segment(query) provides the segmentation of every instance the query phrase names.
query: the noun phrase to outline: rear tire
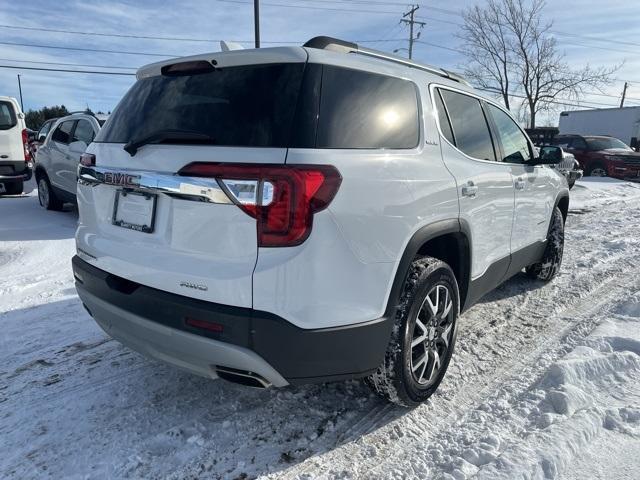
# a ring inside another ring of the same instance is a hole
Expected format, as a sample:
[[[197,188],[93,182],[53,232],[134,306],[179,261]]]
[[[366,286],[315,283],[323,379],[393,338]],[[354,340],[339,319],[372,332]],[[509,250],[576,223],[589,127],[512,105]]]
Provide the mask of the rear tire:
[[[23,193],[23,182],[22,180],[17,182],[5,183],[5,191],[4,195],[19,195]]]
[[[375,373],[365,380],[373,390],[388,401],[407,407],[416,406],[428,399],[437,389],[447,370],[454,348],[457,332],[457,320],[459,313],[459,296],[457,283],[453,271],[445,262],[431,257],[424,257],[414,261],[411,266],[403,288],[390,341],[383,362]]]
[[[557,274],[560,269],[562,261],[564,244],[564,220],[561,212],[559,208],[555,207],[552,217],[547,237],[547,244],[542,259],[538,262],[526,267],[526,272],[531,278],[547,282],[551,281]]]
[[[38,197],[40,205],[44,208],[48,210],[61,211],[63,207],[63,203],[56,195],[54,191],[51,187],[50,183],[46,175],[41,175],[43,176],[39,176],[38,183]]]

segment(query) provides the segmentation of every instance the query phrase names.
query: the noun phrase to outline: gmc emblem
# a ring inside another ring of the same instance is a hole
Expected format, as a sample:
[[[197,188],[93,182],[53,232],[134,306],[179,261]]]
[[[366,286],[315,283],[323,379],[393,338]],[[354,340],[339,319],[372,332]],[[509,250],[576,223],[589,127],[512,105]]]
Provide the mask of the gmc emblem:
[[[116,172],[105,172],[103,175],[103,182],[109,184],[123,186],[139,186],[139,182],[140,176]]]

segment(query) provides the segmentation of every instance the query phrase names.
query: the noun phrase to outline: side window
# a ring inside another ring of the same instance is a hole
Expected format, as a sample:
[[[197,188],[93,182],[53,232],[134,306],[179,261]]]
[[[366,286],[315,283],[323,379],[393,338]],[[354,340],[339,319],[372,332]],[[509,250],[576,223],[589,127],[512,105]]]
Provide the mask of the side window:
[[[58,126],[54,132],[52,136],[52,140],[59,143],[64,144],[69,144],[71,135],[70,134],[74,125],[75,121],[65,121]]]
[[[392,77],[355,70],[324,65],[323,70],[316,148],[375,149],[408,149],[417,147],[419,139],[419,123],[416,87],[412,82]]]
[[[42,126],[37,135],[37,139],[39,139],[42,137],[46,137],[50,129],[53,124],[53,122],[44,122],[46,123]]]
[[[553,140],[552,144],[562,148],[565,149],[571,148],[572,143],[571,138],[572,137],[558,137]]]
[[[85,120],[79,120],[75,130],[73,136],[72,142],[78,141],[82,141],[88,145],[92,142],[95,135],[93,128],[89,122]]]
[[[495,106],[488,104],[488,109],[495,123],[502,146],[504,157],[502,160],[509,163],[524,163],[530,160],[532,156],[529,142],[525,135],[515,122],[504,112]]]
[[[586,141],[582,138],[578,137],[574,137],[572,141],[571,146],[573,149],[582,150],[586,150],[588,149]]]
[[[441,95],[448,111],[456,147],[469,156],[474,158],[495,161],[496,157],[489,127],[479,100],[470,96],[442,89]]]
[[[453,134],[452,128],[443,103],[439,89],[435,89],[434,93],[439,125],[442,133],[449,142],[455,145],[455,140]]]

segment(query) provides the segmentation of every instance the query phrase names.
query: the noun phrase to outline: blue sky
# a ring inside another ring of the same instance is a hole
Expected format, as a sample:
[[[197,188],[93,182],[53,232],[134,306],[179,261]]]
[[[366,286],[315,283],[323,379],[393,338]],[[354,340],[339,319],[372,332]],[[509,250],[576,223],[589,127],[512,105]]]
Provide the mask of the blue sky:
[[[252,2],[248,0],[128,1],[56,1],[33,0],[28,2],[6,1],[0,5],[0,42],[36,44],[42,47],[28,47],[0,44],[0,65],[100,70],[108,70],[102,67],[75,67],[23,62],[52,62],[135,68],[167,57],[193,54],[219,50],[219,39],[240,41],[250,48],[253,37]],[[625,79],[633,82],[628,90],[629,104],[640,104],[640,12],[636,1],[555,0],[549,1],[544,14],[553,21],[559,44],[571,66],[580,67],[588,63],[594,66],[624,65],[615,75],[617,79],[604,93],[619,96]],[[397,22],[407,5],[398,0],[361,0],[262,0],[262,40],[266,46],[286,42],[300,43],[316,35],[329,35],[352,40],[385,40],[377,43],[362,43],[370,47],[389,51],[407,46],[407,29]],[[0,68],[0,94],[18,97],[17,74],[21,74],[25,109],[63,103],[71,110],[82,109],[88,105],[94,110],[110,111],[133,82],[135,77],[61,73]],[[447,48],[456,48],[459,42],[454,35],[459,31],[460,10],[479,2],[451,0],[444,2],[422,2],[418,15],[426,24],[421,39],[434,45],[417,44],[413,58],[458,71],[465,62],[464,56]],[[70,34],[25,30],[30,27],[125,35],[175,37],[208,39],[212,41],[170,41]],[[151,55],[88,52],[47,48],[43,46],[109,50],[155,54]],[[584,101],[613,106],[620,101],[615,98],[590,94]],[[552,123],[558,119],[555,113],[541,120]],[[135,70],[111,69],[109,71],[130,72]]]

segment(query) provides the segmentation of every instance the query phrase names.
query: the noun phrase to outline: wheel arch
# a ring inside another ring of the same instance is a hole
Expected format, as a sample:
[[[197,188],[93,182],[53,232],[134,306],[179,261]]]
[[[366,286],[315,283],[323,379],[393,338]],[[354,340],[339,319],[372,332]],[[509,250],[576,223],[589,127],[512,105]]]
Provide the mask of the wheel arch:
[[[470,284],[471,254],[470,230],[467,224],[457,219],[442,220],[423,227],[414,233],[406,246],[396,271],[388,301],[385,316],[393,316],[397,305],[411,264],[417,256],[430,256],[446,262],[453,270],[459,289],[461,311],[465,307]]]
[[[559,208],[563,216],[563,222],[566,222],[569,206],[569,193],[564,192],[557,196],[554,207],[554,211],[556,206]]]
[[[48,175],[45,169],[42,165],[37,164],[35,168],[35,172],[34,173],[36,181],[37,183],[42,178],[48,178]]]

